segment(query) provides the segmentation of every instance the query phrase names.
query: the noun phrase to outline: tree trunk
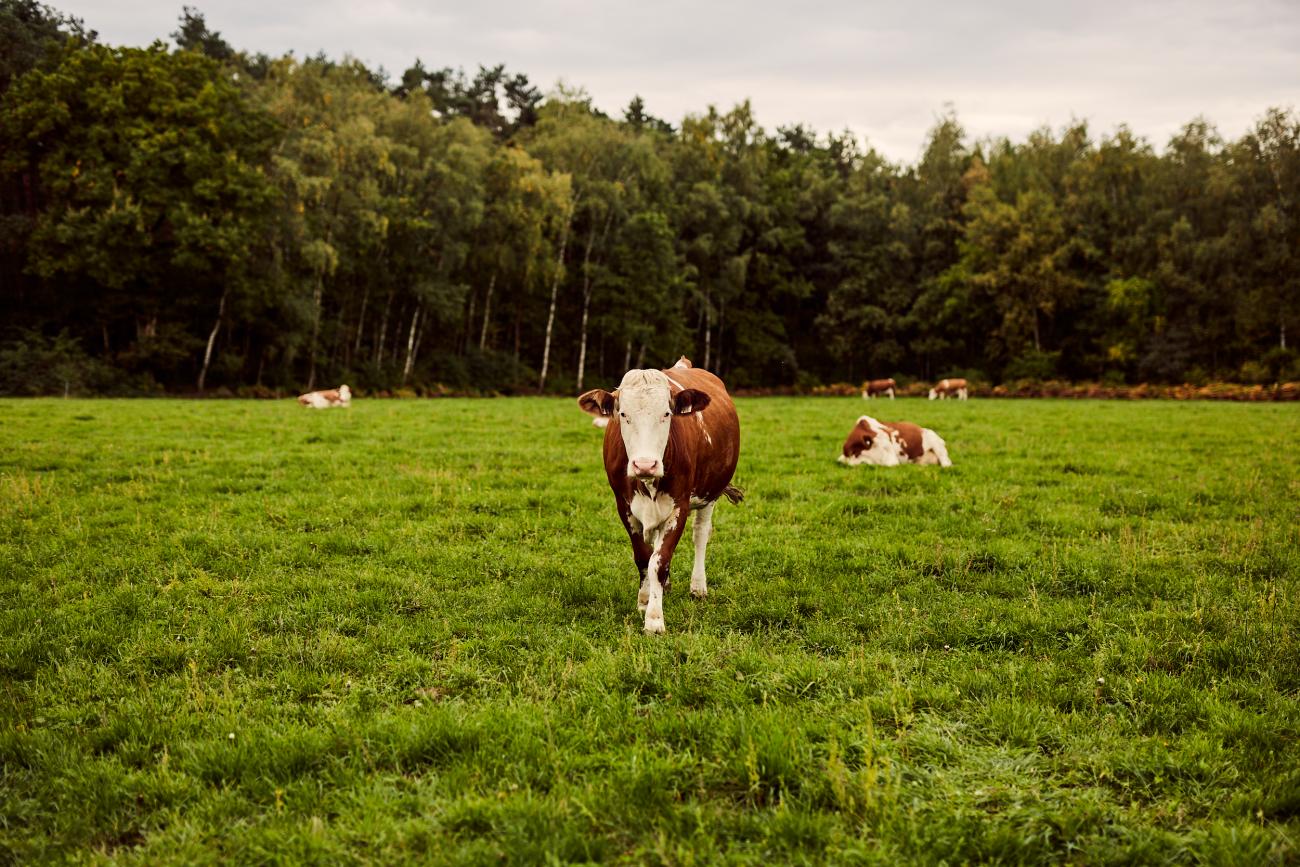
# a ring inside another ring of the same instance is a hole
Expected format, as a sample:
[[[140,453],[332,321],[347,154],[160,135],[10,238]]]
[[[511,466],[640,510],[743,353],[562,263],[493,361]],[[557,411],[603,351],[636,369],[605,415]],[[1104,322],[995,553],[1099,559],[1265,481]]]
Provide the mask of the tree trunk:
[[[590,291],[584,293],[582,313],[580,327],[580,345],[576,383],[576,389],[580,394],[583,389],[587,347],[587,330],[589,315]]]
[[[369,292],[369,282],[367,282],[363,292],[363,297],[358,319],[353,347],[348,359],[349,366],[353,356],[360,357],[360,352]]]
[[[642,342],[639,349],[636,365],[636,369],[643,369],[646,346],[644,342]]]
[[[223,290],[220,300],[218,313],[207,342],[202,365],[197,384],[198,391],[203,393],[216,338],[224,316],[224,311],[228,294],[228,284]]]
[[[408,335],[406,360],[403,368],[402,383],[406,385],[413,367],[416,330],[420,315],[420,306],[418,302],[414,310]]]
[[[591,297],[594,289],[590,272],[590,261],[594,237],[594,226],[584,253],[584,263],[583,310],[580,333],[580,349],[577,378],[577,391],[582,392],[585,375],[585,364],[588,340],[588,315]],[[613,217],[613,208],[609,207],[601,233],[601,250],[607,249],[606,244]]]
[[[467,309],[460,334],[457,341],[457,351],[458,355],[464,355],[468,348],[476,316],[477,289],[471,289],[468,299]]]
[[[631,352],[632,342],[629,338],[626,343],[625,352],[625,359],[623,365],[624,372],[630,369],[631,359]]]
[[[340,353],[346,354],[348,347],[347,341],[344,337],[345,327],[345,310],[340,307],[333,339],[328,355],[330,368],[338,370],[339,366]]]
[[[590,272],[590,259],[595,237],[595,226],[592,225],[584,250],[583,267],[583,304],[580,328],[580,347],[576,380],[576,389],[580,394],[583,388],[587,343],[587,329],[589,317],[589,309],[592,290],[592,284]]]
[[[725,326],[725,301],[719,305],[719,319],[717,333],[717,344],[716,357],[713,362],[714,368],[710,369],[715,375],[721,377],[722,373],[722,339]]]
[[[497,279],[497,270],[494,268],[485,297],[482,326],[480,334],[479,345],[479,351],[485,350],[490,318],[491,304],[495,283]]]
[[[379,327],[376,342],[377,347],[375,361],[376,368],[382,367],[385,346],[386,332],[394,293],[391,289],[386,300]]]
[[[554,319],[557,303],[559,285],[564,275],[563,264],[576,203],[570,207],[562,232],[559,254],[557,258],[556,271],[553,279],[544,342],[544,350],[539,380],[538,393],[544,392],[548,370]]]
[[[306,391],[310,392],[314,389],[316,377],[316,352],[320,321],[322,312],[323,290],[323,276],[318,276],[314,296],[314,310],[312,332],[309,347],[310,358],[309,375]]]
[[[704,369],[712,371],[711,344],[712,322],[712,314],[711,303],[707,289],[706,289],[704,301],[704,337],[705,341],[704,362]]]
[[[428,332],[428,316],[422,316],[419,326],[417,330],[415,344],[412,356],[412,371],[414,362],[418,359],[422,346],[424,337]]]

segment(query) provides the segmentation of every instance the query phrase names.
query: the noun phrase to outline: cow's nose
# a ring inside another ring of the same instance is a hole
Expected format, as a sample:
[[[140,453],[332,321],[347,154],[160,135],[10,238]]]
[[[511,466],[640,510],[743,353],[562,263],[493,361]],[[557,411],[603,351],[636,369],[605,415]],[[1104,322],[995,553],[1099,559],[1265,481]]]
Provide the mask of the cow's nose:
[[[635,473],[639,476],[649,476],[654,475],[658,465],[658,460],[633,460],[632,465]]]

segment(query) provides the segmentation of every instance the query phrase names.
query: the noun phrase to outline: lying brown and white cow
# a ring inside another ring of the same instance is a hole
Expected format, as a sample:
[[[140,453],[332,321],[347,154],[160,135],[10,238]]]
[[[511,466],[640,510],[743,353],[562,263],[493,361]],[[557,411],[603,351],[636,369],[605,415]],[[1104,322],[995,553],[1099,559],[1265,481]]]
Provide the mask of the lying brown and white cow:
[[[880,466],[895,466],[905,463],[952,465],[947,452],[945,442],[934,431],[906,422],[884,423],[865,415],[860,417],[844,443],[839,461],[848,465],[870,464]]]
[[[882,395],[887,393],[891,400],[895,398],[896,381],[892,378],[871,380],[864,384],[862,395],[865,400],[875,396]]]
[[[349,386],[345,384],[336,389],[309,392],[301,395],[297,399],[299,404],[318,409],[324,409],[334,407],[349,407],[351,400],[351,392]]]
[[[612,419],[604,434],[603,453],[606,476],[615,498],[618,514],[628,533],[641,581],[637,607],[644,612],[644,629],[648,634],[665,632],[662,597],[670,585],[670,564],[691,510],[696,512],[693,534],[694,560],[690,592],[701,599],[707,594],[705,552],[712,530],[712,516],[717,500],[725,496],[735,504],[743,494],[731,484],[739,453],[740,430],[735,408],[721,380],[709,372],[694,368],[684,356],[674,367],[664,370],[629,370],[613,393],[596,388],[577,398],[581,408]]]
[[[968,399],[968,387],[967,380],[963,378],[942,379],[938,384],[929,391],[929,400],[944,399],[951,396],[963,400]]]

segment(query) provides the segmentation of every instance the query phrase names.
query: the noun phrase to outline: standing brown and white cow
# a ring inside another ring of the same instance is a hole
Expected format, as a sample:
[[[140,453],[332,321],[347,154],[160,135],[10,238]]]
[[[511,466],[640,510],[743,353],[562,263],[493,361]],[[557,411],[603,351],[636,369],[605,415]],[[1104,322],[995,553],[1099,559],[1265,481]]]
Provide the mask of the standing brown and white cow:
[[[892,378],[871,380],[864,384],[862,395],[865,400],[875,396],[882,395],[887,393],[891,400],[895,398],[896,381]]]
[[[965,378],[953,378],[942,380],[929,391],[929,400],[942,399],[953,397],[962,400],[968,399],[968,384]]]
[[[602,443],[605,469],[621,520],[628,533],[641,581],[637,608],[644,612],[644,629],[648,634],[665,632],[662,597],[670,585],[670,563],[691,511],[697,512],[693,533],[695,553],[690,592],[701,599],[707,594],[705,555],[712,528],[712,516],[717,500],[724,496],[736,503],[743,495],[731,483],[739,456],[740,431],[735,407],[719,377],[696,368],[684,357],[667,370],[629,370],[614,393],[595,388],[577,398],[582,409],[611,418]]]

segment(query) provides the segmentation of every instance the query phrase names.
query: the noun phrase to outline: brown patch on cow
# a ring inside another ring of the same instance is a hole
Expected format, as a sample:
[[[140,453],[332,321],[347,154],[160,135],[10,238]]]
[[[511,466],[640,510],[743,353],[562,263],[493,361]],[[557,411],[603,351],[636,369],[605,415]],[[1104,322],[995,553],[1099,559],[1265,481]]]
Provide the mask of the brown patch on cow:
[[[917,461],[924,453],[922,442],[922,429],[917,425],[905,422],[887,423],[881,422],[882,426],[893,432],[902,445],[909,461]]]

